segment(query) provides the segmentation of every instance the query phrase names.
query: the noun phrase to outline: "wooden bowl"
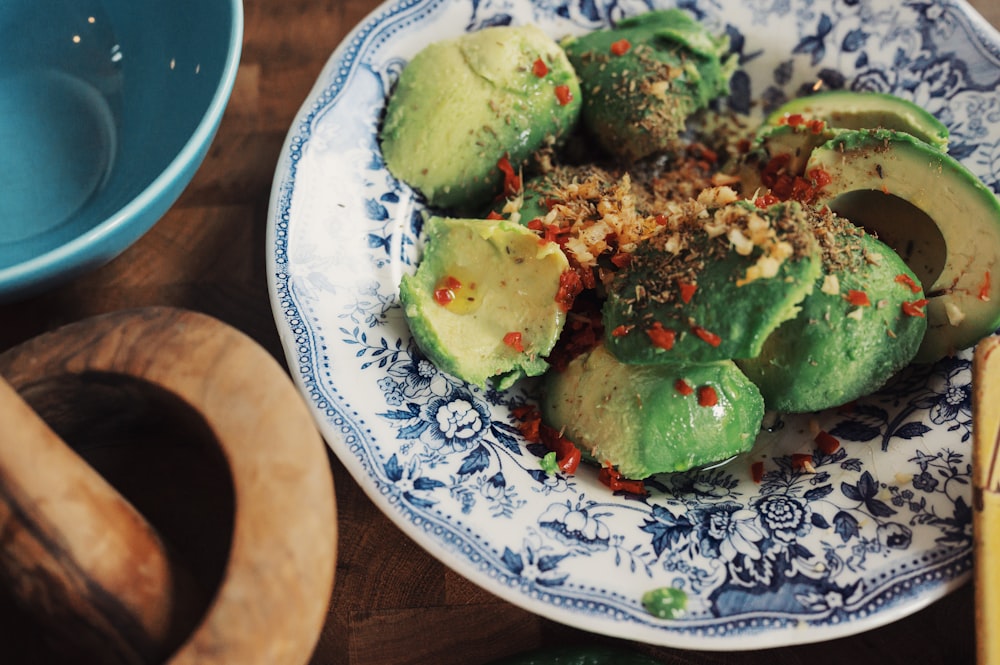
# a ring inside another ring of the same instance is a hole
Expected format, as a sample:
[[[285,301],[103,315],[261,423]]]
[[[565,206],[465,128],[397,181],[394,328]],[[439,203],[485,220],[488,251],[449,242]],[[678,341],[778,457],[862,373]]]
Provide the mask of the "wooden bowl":
[[[0,355],[0,408],[0,532],[7,536],[0,562],[1,610],[18,610],[17,618],[6,621],[5,655],[17,641],[34,662],[212,663],[307,663],[324,622],[333,586],[336,545],[336,508],[327,450],[300,395],[281,366],[248,336],[208,316],[171,308],[146,308],[91,318],[35,338]]]

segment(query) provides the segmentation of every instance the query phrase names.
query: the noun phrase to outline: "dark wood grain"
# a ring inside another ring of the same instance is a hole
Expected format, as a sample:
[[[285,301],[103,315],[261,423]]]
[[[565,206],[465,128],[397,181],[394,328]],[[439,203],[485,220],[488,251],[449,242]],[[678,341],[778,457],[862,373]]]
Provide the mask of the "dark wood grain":
[[[171,305],[207,313],[243,331],[284,363],[269,304],[265,271],[265,225],[273,172],[288,128],[330,54],[347,32],[376,6],[375,0],[245,0],[246,26],[243,59],[230,104],[206,160],[179,201],[149,233],[116,260],[69,285],[22,302],[0,306],[0,351],[58,326],[96,314],[149,305]],[[653,654],[669,665],[791,665],[795,664],[926,665],[974,662],[973,596],[970,584],[894,624],[854,636],[813,645],[735,653],[656,648],[586,633],[542,618],[501,600],[454,573],[419,548],[373,505],[340,463],[331,457],[329,464],[335,478],[340,532],[336,582],[327,620],[311,660],[312,665],[478,665],[521,651],[549,644],[609,644]],[[26,654],[40,638],[0,600],[0,644],[19,643]],[[1000,4],[995,0],[972,1],[994,25],[1000,25]],[[2,662],[31,662],[29,657],[9,660],[4,646]]]

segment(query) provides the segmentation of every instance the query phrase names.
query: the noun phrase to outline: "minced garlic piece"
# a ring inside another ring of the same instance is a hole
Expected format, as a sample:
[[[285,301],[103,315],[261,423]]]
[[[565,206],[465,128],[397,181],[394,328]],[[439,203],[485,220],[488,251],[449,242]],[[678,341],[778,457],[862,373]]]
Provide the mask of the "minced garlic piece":
[[[964,312],[952,301],[945,301],[945,311],[950,325],[957,326],[963,322],[966,316]]]
[[[829,295],[839,295],[840,291],[839,279],[836,274],[829,274],[824,277],[821,287],[821,291]]]

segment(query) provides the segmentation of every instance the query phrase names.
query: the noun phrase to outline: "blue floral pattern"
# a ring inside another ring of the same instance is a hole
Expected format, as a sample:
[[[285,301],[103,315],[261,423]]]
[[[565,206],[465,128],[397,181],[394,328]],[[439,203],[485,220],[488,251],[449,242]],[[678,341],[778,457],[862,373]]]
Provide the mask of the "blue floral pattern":
[[[338,48],[288,136],[273,194],[269,233],[274,311],[292,373],[311,404],[329,444],[378,505],[409,534],[445,562],[502,597],[551,618],[607,634],[684,647],[755,648],[823,639],[875,627],[945,593],[965,580],[971,569],[970,452],[970,354],[907,370],[883,390],[842,410],[776,420],[760,437],[754,450],[722,467],[647,479],[648,496],[610,491],[587,466],[571,476],[545,470],[543,448],[523,441],[511,410],[531,402],[533,385],[527,381],[504,393],[469,386],[438,370],[414,346],[397,305],[399,275],[412,269],[420,253],[423,201],[385,170],[375,137],[386,94],[407,59],[433,37],[495,25],[534,21],[556,37],[592,29],[658,5],[644,0],[466,0],[398,0],[370,15]],[[728,104],[739,110],[764,112],[821,80],[826,87],[887,91],[914,100],[942,119],[951,131],[951,151],[996,192],[1000,188],[1000,40],[959,1],[831,0],[680,0],[675,3],[729,38],[740,63]],[[681,589],[688,597],[685,614],[668,619],[653,618],[641,605],[642,592],[665,585]],[[813,442],[816,429],[826,430],[843,444],[832,453]]]

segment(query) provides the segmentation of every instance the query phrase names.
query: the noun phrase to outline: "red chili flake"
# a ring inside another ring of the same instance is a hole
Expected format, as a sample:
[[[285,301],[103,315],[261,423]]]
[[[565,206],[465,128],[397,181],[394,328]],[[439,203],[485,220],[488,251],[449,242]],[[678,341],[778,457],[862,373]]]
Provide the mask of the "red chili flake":
[[[919,317],[924,318],[926,315],[923,309],[925,307],[928,302],[926,298],[910,302],[904,301],[901,306],[904,314],[908,316]]]
[[[911,292],[916,293],[920,292],[921,288],[909,275],[905,274],[900,274],[895,277],[895,281],[909,288]]]
[[[777,197],[772,194],[765,194],[765,195],[757,197],[754,202],[755,206],[762,209],[767,208],[779,202],[780,201]]]
[[[756,461],[751,464],[751,475],[753,482],[758,483],[758,484],[762,481],[764,473],[764,465],[762,461]]]
[[[684,396],[691,395],[694,391],[693,387],[689,384],[683,379],[677,379],[674,384],[674,387],[677,392]]]
[[[630,42],[626,39],[623,38],[612,43],[610,47],[610,52],[614,55],[619,56],[623,55],[629,51],[631,47]]]
[[[555,94],[560,105],[564,106],[570,103],[573,99],[572,93],[568,85],[559,85],[555,87]]]
[[[871,304],[870,300],[866,293],[863,291],[852,289],[848,291],[845,297],[850,304],[856,306],[870,306]]]
[[[814,441],[819,449],[826,455],[830,455],[837,451],[840,447],[840,443],[838,439],[827,432],[822,430],[814,437]]]
[[[571,474],[576,471],[582,458],[581,451],[569,440],[552,427],[541,424],[539,430],[541,442],[551,451],[556,453],[558,467],[563,473]]]
[[[439,283],[437,287],[433,292],[433,299],[440,305],[445,306],[451,303],[454,299],[455,295],[455,291],[461,287],[461,282],[456,278],[452,276],[445,276]]]
[[[650,328],[646,329],[646,333],[653,345],[666,350],[671,350],[674,344],[676,337],[676,333],[672,330],[664,328],[660,322],[654,322]]]
[[[722,340],[720,336],[700,326],[692,326],[692,332],[699,338],[714,347],[717,347],[721,344]]]
[[[808,175],[810,179],[815,185],[816,187],[820,189],[832,182],[833,178],[828,172],[821,168],[817,167],[809,171]]]
[[[646,495],[647,493],[643,481],[639,480],[632,480],[624,478],[620,472],[612,466],[610,462],[605,462],[605,464],[600,470],[598,474],[599,480],[613,491],[623,491],[630,494],[639,495]]]
[[[791,456],[792,469],[802,470],[811,473],[815,473],[816,471],[815,467],[812,462],[812,455],[805,453],[798,453]]]
[[[632,328],[632,326],[627,326],[623,324],[620,324],[611,331],[611,335],[614,337],[622,337],[628,334]]]
[[[487,220],[500,220],[504,219],[502,215],[495,210],[491,210],[487,215]]]
[[[542,78],[547,75],[549,70],[548,67],[540,56],[533,64],[533,72],[538,78]]]
[[[513,332],[513,331],[505,334],[503,338],[503,343],[518,352],[523,354],[524,350],[521,332]]]
[[[786,124],[793,127],[797,127],[805,123],[805,117],[801,114],[795,113],[797,114],[789,114],[785,116],[779,120],[779,124]]]
[[[577,295],[583,291],[583,284],[581,279],[577,273],[573,270],[567,270],[560,275],[559,286],[555,299],[564,311],[570,310]]]
[[[629,252],[618,251],[611,256],[610,260],[612,264],[619,268],[624,268],[631,264],[632,256]]]
[[[981,301],[990,301],[991,279],[990,271],[986,271],[984,275],[984,280],[980,287],[978,296]]]
[[[709,385],[703,385],[698,388],[698,402],[701,407],[712,407],[718,404],[718,397],[717,393],[713,387]]]
[[[681,299],[685,303],[689,303],[691,300],[697,289],[697,285],[693,283],[680,282],[679,286]]]
[[[521,190],[521,178],[514,170],[510,162],[507,153],[498,160],[497,165],[504,175],[504,195],[508,197],[516,196]]]

